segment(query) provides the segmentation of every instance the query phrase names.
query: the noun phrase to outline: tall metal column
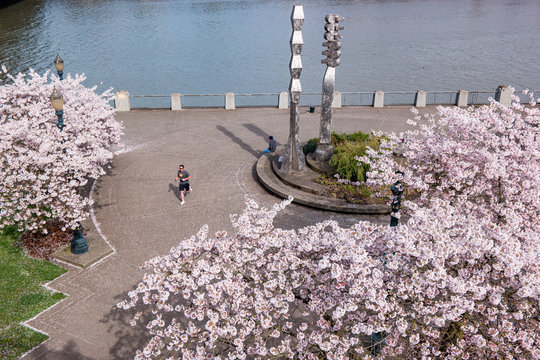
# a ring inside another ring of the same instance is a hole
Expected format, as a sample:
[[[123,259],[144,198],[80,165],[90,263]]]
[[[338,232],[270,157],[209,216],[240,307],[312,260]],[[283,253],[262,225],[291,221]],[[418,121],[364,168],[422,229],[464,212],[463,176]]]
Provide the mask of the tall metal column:
[[[291,21],[293,30],[290,42],[292,56],[289,66],[290,67],[291,79],[289,89],[291,103],[290,110],[290,133],[281,169],[286,172],[300,172],[306,169],[305,159],[299,138],[299,103],[302,90],[300,80],[302,69],[301,53],[303,44],[302,30],[304,19],[303,6],[298,4],[293,7],[291,17]]]
[[[339,25],[339,22],[345,19],[336,14],[331,14],[326,16],[325,32],[324,37],[327,41],[322,45],[328,48],[321,53],[328,57],[320,62],[327,64],[322,86],[322,104],[320,124],[319,144],[314,154],[316,162],[327,162],[333,154],[333,146],[330,145],[331,139],[332,108],[335,80],[335,68],[340,64],[341,44],[338,40],[343,37],[337,32],[345,27]]]

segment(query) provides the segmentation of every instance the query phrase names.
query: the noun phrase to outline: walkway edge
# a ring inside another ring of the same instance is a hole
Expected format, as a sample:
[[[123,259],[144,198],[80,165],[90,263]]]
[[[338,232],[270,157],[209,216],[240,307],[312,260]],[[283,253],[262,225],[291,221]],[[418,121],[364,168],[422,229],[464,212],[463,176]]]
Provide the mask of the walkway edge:
[[[84,226],[87,232],[86,236],[89,247],[89,251],[83,254],[72,254],[71,252],[70,245],[60,249],[53,253],[53,258],[61,262],[81,268],[86,269],[98,263],[116,252],[101,231],[95,216],[93,207],[90,207],[90,217],[92,221],[85,221]],[[97,179],[93,183],[90,192],[89,197],[91,200],[97,180]]]

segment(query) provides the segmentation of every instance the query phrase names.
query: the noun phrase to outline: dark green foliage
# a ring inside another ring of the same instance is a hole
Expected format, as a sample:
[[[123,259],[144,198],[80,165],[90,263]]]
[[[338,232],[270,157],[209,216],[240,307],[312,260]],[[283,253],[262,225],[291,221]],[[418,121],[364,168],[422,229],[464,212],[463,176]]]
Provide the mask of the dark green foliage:
[[[334,132],[331,133],[331,144],[335,146],[341,145],[345,142],[364,142],[370,139],[371,135],[359,131],[354,133],[349,134],[343,133],[341,134]]]
[[[369,171],[369,166],[365,164],[358,165],[358,160],[354,157],[365,155],[365,151],[368,146],[374,149],[378,149],[380,144],[380,138],[359,131],[350,134],[331,132],[331,143],[334,147],[334,154],[328,163],[341,178],[354,182],[356,181],[365,182],[366,178],[365,174]],[[305,155],[314,152],[319,143],[319,138],[311,138],[302,149]]]
[[[303,149],[304,155],[306,155],[314,152],[316,149],[319,143],[319,139],[317,138],[313,138],[309,140],[308,141],[304,146]]]
[[[358,156],[364,156],[366,151],[367,147],[378,149],[380,142],[380,138],[359,132],[351,134],[342,134],[332,133],[332,142],[334,146],[334,154],[330,160],[329,164],[341,178],[354,182],[356,181],[365,182],[366,178],[366,174],[369,170],[369,166],[363,163],[359,165],[359,161],[355,158]]]

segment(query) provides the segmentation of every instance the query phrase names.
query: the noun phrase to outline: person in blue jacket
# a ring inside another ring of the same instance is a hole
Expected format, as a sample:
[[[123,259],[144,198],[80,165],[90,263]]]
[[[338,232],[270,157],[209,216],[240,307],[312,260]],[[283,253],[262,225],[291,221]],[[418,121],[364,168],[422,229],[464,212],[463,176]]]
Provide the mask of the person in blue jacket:
[[[263,150],[263,154],[270,153],[270,152],[272,153],[276,151],[277,144],[273,137],[274,136],[269,136],[269,145],[267,149]]]

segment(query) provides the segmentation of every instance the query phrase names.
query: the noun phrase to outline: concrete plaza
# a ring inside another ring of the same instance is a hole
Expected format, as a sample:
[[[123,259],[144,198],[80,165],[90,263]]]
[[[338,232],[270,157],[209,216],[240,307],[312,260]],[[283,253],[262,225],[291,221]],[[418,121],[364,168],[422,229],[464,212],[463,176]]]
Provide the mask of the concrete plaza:
[[[138,267],[143,261],[167,253],[170,248],[198,231],[202,225],[209,224],[211,235],[219,230],[232,231],[228,214],[242,212],[245,196],[249,195],[265,207],[281,200],[266,191],[256,178],[254,168],[262,149],[266,148],[268,135],[273,135],[280,145],[286,144],[289,131],[289,111],[272,108],[244,108],[235,110],[215,109],[203,109],[175,111],[165,110],[142,110],[117,113],[117,118],[125,125],[124,150],[115,157],[109,172],[97,181],[93,194],[95,222],[99,231],[91,231],[89,236],[103,236],[114,250],[113,254],[85,269],[69,266],[69,272],[50,283],[49,287],[69,295],[66,299],[29,321],[28,325],[48,334],[50,339],[24,356],[24,359],[101,359],[132,359],[136,349],[143,347],[148,340],[143,330],[129,327],[132,313],[114,308],[142,278],[143,272]],[[409,128],[405,121],[413,116],[408,107],[348,107],[334,110],[333,130],[338,132],[369,131],[373,129],[400,131]],[[389,216],[373,216],[333,213],[292,204],[276,218],[275,226],[287,228],[298,228],[325,219],[335,219],[343,226],[348,226],[361,219],[385,224],[389,222]],[[319,135],[319,109],[313,114],[302,107],[300,127],[300,137],[303,142]],[[180,206],[178,184],[174,180],[179,164],[183,164],[192,177],[193,192],[187,195],[185,204]],[[427,107],[421,112],[433,112],[435,108]]]

